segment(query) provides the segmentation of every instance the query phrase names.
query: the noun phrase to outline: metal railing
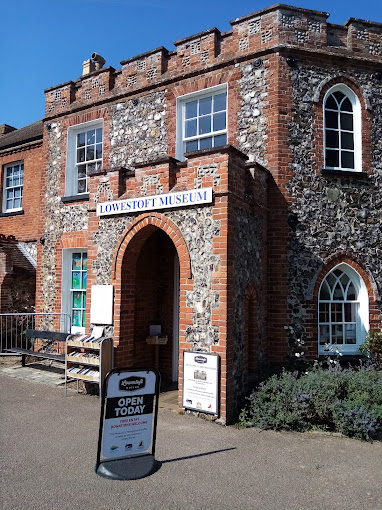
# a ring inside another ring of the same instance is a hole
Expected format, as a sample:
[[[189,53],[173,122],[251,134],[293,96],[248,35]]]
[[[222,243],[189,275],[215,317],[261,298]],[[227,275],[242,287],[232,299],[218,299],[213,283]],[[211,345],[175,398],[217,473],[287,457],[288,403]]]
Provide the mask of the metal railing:
[[[29,329],[34,329],[48,331],[54,331],[66,333],[70,334],[71,320],[70,315],[63,313],[9,313],[7,314],[0,314],[0,355],[7,355],[7,349],[18,349],[16,348],[34,351],[34,340],[26,337],[26,331]]]

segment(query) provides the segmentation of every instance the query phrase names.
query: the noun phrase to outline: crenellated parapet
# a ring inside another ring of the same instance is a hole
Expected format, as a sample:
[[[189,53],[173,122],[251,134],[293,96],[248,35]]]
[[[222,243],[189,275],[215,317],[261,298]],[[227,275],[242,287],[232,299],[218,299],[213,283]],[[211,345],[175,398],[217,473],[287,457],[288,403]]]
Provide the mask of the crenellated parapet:
[[[170,52],[163,46],[140,55],[121,61],[122,68],[118,70],[108,67],[91,72],[74,81],[69,81],[46,90],[46,106],[45,113],[47,119],[107,100],[118,98],[172,82],[234,63],[284,49],[341,56],[348,58],[367,60],[371,63],[382,63],[382,24],[351,18],[342,26],[327,23],[328,13],[279,4],[230,21],[233,30],[221,33],[216,27],[174,42],[176,49]]]

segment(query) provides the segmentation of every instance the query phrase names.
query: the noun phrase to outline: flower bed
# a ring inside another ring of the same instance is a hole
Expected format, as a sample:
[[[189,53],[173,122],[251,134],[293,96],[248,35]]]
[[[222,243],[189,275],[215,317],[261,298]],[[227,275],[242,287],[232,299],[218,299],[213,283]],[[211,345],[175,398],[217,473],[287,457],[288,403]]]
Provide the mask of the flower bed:
[[[382,372],[374,370],[370,367],[363,367],[343,370],[338,366],[326,369],[319,365],[300,376],[295,373],[284,371],[279,375],[275,375],[259,385],[252,393],[247,406],[240,414],[240,425],[248,427],[252,426],[264,429],[303,431],[317,429],[341,433],[347,436],[368,440],[382,439]]]

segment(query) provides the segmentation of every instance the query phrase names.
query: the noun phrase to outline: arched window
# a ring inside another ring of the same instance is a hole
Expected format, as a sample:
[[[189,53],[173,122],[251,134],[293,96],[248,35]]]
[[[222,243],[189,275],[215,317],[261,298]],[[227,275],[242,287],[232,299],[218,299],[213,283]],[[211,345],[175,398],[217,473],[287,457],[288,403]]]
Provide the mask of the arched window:
[[[364,342],[368,328],[368,294],[365,284],[359,274],[347,264],[340,264],[330,271],[321,284],[319,295],[319,354],[327,354],[331,352],[331,347],[336,348],[343,354],[358,354],[360,345]]]
[[[357,97],[351,89],[343,84],[339,84],[331,88],[324,97],[324,129],[325,151],[325,167],[329,169],[362,171],[361,146],[361,108],[360,103]]]

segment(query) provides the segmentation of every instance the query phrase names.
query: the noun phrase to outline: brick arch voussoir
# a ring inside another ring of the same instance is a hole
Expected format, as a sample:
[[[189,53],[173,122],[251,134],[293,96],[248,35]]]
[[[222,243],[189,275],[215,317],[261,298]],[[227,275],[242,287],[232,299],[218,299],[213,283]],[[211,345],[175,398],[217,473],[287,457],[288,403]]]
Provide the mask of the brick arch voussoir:
[[[360,83],[352,77],[344,74],[333,77],[328,77],[323,80],[318,86],[314,94],[313,98],[313,102],[322,104],[322,102],[327,91],[334,86],[339,84],[343,84],[350,88],[359,99],[363,107],[370,111],[371,107],[370,100],[366,94]]]
[[[115,250],[112,265],[112,280],[115,280],[120,274],[124,255],[130,243],[137,234],[145,228],[149,226],[157,227],[166,233],[172,241],[178,253],[181,275],[188,279],[192,279],[191,261],[188,249],[185,241],[181,232],[175,223],[170,219],[159,213],[150,213],[148,214],[143,214],[136,218],[126,229],[121,236]]]

